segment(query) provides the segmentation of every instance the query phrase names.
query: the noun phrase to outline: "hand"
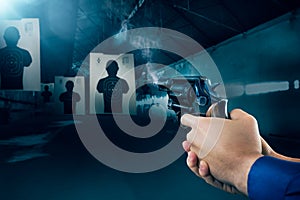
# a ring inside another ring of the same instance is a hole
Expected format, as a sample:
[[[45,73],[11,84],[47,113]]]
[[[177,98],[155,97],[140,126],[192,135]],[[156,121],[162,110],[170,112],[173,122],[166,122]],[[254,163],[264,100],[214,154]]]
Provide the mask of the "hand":
[[[236,194],[240,192],[233,186],[225,183],[218,180],[212,176],[209,170],[209,167],[206,161],[202,160],[199,160],[195,152],[190,151],[190,143],[186,141],[183,142],[183,147],[188,154],[187,160],[186,161],[188,166],[192,172],[193,172],[199,177],[205,180],[206,182],[207,183],[217,188],[229,193]]]
[[[190,150],[190,148],[191,144],[189,142],[185,141],[182,143],[184,149],[188,154],[188,156],[186,160],[188,166],[192,172],[199,177],[203,179],[207,183],[212,186],[222,190],[229,193],[235,194],[240,193],[234,186],[225,183],[218,180],[214,177],[212,175],[210,172],[209,167],[206,161],[202,160],[199,160],[196,154]],[[213,110],[214,106],[211,106],[208,110],[206,114],[207,117],[211,117],[213,113]]]
[[[212,175],[209,170],[209,167],[206,161],[202,160],[199,160],[196,154],[190,150],[190,143],[186,141],[183,142],[183,146],[184,150],[188,153],[187,162],[187,164],[191,171],[195,173],[196,175],[204,180],[209,184],[217,188],[229,193],[236,194],[240,192],[236,189],[236,188],[231,185],[227,184],[216,179]],[[262,153],[263,155],[270,156],[289,161],[296,162],[300,162],[300,159],[287,157],[280,154],[274,151],[262,137],[261,136]]]
[[[198,158],[201,158],[209,164],[209,171],[215,179],[211,179],[211,177],[206,177],[206,181],[210,183],[216,183],[216,178],[221,185],[223,189],[235,192],[234,188],[235,188],[247,195],[247,181],[248,173],[253,163],[261,156],[262,149],[256,120],[250,115],[240,110],[233,110],[230,115],[232,120],[228,120],[217,118],[209,118],[197,117],[190,115],[184,115],[182,118],[182,124],[188,126],[192,127],[192,129],[187,136],[187,140],[191,143],[190,150],[195,153],[196,153]],[[200,169],[199,176],[203,175]],[[219,133],[221,134],[217,137],[215,136]],[[205,166],[205,163],[201,163]]]

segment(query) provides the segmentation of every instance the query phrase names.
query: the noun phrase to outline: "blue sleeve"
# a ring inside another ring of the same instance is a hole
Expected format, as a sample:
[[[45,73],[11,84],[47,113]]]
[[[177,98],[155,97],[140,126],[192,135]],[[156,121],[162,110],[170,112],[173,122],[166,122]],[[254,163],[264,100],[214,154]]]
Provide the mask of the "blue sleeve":
[[[300,163],[286,161],[267,156],[265,156],[258,159],[253,165],[250,170],[248,177],[248,195],[251,200],[263,200],[267,199],[278,200],[293,200],[300,199]]]

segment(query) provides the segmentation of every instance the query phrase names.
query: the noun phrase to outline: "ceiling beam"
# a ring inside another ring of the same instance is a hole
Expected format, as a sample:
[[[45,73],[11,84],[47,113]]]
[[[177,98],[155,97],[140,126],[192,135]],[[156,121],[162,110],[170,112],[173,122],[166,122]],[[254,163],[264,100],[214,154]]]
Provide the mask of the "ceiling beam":
[[[207,21],[216,25],[227,29],[237,33],[241,33],[240,31],[234,28],[223,23],[221,23],[215,20],[209,18],[196,12],[190,10],[181,6],[175,5],[174,6],[174,7],[179,9],[196,16],[201,18],[202,19]]]
[[[188,23],[202,35],[206,38],[207,38],[210,44],[207,43],[202,41],[206,47],[210,47],[211,45],[211,44],[215,43],[212,41],[214,41],[211,37],[202,30],[199,28],[198,27],[194,22],[189,19],[179,10],[174,6],[169,6],[176,12]]]
[[[241,22],[237,15],[231,10],[233,9],[230,9],[224,1],[225,0],[219,0],[220,5],[225,9],[228,13],[240,27],[242,29],[241,32],[243,32],[247,31],[243,24]]]

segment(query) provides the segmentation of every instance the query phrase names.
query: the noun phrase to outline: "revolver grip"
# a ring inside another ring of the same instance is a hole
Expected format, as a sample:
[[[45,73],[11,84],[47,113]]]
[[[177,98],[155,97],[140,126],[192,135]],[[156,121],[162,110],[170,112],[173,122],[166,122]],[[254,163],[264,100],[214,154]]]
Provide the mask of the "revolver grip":
[[[221,99],[221,100],[213,104],[212,105],[207,112],[207,116],[222,118],[230,119],[229,118],[229,114],[228,116],[227,108],[228,100],[226,99]]]

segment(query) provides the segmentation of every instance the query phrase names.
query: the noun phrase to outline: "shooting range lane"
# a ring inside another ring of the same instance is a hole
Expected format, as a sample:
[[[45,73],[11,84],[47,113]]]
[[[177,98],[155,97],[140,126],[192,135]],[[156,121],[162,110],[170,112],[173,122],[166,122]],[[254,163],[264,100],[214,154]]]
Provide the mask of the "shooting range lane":
[[[20,136],[17,135],[18,128],[5,126],[5,129],[0,129],[10,132],[15,131],[16,137],[7,137],[1,141],[0,145],[1,155],[1,179],[0,186],[5,193],[5,195],[11,199],[18,199],[23,198],[38,199],[42,196],[44,200],[57,199],[95,199],[99,197],[106,199],[141,199],[150,200],[158,197],[163,199],[176,198],[186,198],[186,191],[191,195],[201,195],[204,199],[219,198],[231,200],[242,199],[241,196],[232,196],[220,191],[216,191],[211,187],[200,181],[185,167],[185,156],[180,157],[177,161],[165,168],[154,172],[137,174],[120,172],[112,169],[102,164],[90,155],[82,144],[78,136],[71,116],[62,116],[58,117],[43,118],[44,123],[39,125],[34,123],[40,121],[33,117],[34,121],[24,123],[23,131],[19,132]],[[42,128],[26,135],[21,135],[31,126]],[[102,122],[106,124],[111,123],[111,117],[105,116],[101,116]],[[76,121],[76,123],[82,123],[89,118],[83,117],[81,121]],[[111,133],[116,133],[119,131],[111,126]],[[18,188],[13,187],[17,182]],[[115,188],[118,188],[118,192],[115,192]]]

